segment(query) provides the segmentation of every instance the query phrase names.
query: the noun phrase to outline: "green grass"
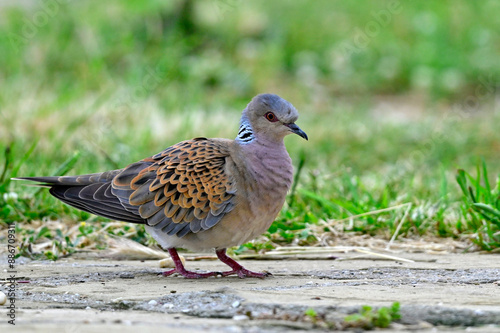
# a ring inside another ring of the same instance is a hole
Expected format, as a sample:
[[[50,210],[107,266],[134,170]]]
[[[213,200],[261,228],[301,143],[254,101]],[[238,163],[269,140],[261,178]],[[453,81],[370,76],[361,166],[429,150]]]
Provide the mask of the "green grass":
[[[122,167],[184,139],[198,136],[234,138],[240,113],[251,97],[260,92],[275,92],[294,103],[301,115],[298,124],[310,135],[309,143],[293,136],[285,140],[297,170],[296,185],[280,215],[260,242],[248,244],[235,251],[267,249],[277,243],[313,244],[319,241],[316,227],[320,223],[410,203],[411,209],[397,237],[416,238],[434,236],[468,239],[478,248],[491,251],[499,248],[497,187],[494,178],[500,174],[497,89],[500,70],[499,6],[496,1],[484,1],[479,5],[471,1],[403,2],[391,12],[390,2],[296,1],[211,1],[142,1],[73,2],[59,6],[54,2],[2,8],[0,26],[0,177],[0,229],[7,223],[16,222],[23,254],[35,256],[28,244],[51,240],[55,246],[44,256],[54,258],[69,254],[75,249],[107,246],[99,230],[109,225],[107,220],[67,207],[43,191],[10,181],[10,177],[89,173]],[[405,213],[400,209],[362,217],[342,223],[342,232],[391,238]],[[151,241],[141,227],[124,224],[107,228],[108,232],[128,236],[148,245]],[[64,227],[48,225],[49,221],[62,221]],[[84,233],[77,229],[81,221],[86,221]],[[389,12],[387,25],[379,18]],[[481,173],[470,177],[479,164]]]
[[[401,319],[400,310],[400,302],[396,302],[392,304],[390,308],[386,307],[382,307],[376,310],[369,306],[363,306],[359,314],[348,315],[345,319],[345,328],[360,328],[364,329],[369,330],[376,328],[388,328],[392,321]]]
[[[395,302],[389,307],[379,307],[377,310],[370,306],[365,305],[361,307],[359,313],[352,314],[345,317],[342,322],[338,322],[327,320],[324,313],[320,314],[313,308],[306,309],[304,313],[304,320],[312,323],[315,328],[320,328],[333,331],[350,330],[356,329],[359,330],[371,330],[379,328],[388,328],[392,322],[396,321],[401,319],[400,308],[400,302]]]
[[[475,231],[475,236],[472,240],[480,247],[487,250],[499,249],[500,240],[500,178],[497,179],[495,188],[492,189],[488,177],[487,167],[484,162],[480,165],[478,164],[476,178],[463,170],[458,170],[456,178],[459,185],[463,193],[463,199],[462,212],[467,217],[465,226],[458,226],[469,231]]]

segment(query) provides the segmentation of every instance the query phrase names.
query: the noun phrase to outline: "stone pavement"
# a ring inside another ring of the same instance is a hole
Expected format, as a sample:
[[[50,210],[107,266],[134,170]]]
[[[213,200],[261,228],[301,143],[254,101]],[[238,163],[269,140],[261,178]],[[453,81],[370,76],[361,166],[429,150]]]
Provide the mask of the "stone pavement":
[[[389,327],[393,331],[416,330],[425,332],[446,331],[460,331],[467,327],[470,332],[500,332],[500,256],[489,254],[456,254],[436,255],[408,253],[398,255],[415,262],[390,261],[373,258],[358,258],[359,254],[349,253],[340,255],[344,260],[252,260],[240,261],[247,269],[271,271],[274,276],[266,279],[241,279],[234,277],[188,280],[179,276],[163,277],[157,261],[129,261],[65,259],[55,262],[33,261],[17,265],[16,301],[15,326],[9,325],[6,305],[0,307],[0,332],[65,332],[69,333],[90,332],[157,332],[161,330],[169,332],[252,332],[323,331],[327,328],[343,328],[343,317],[358,311],[362,305],[389,306],[394,302],[400,302],[402,318]],[[187,269],[218,270],[227,269],[219,261],[187,261]],[[0,290],[7,292],[7,273],[4,269]],[[317,314],[317,321],[304,313],[311,307]],[[0,262],[6,268],[6,262]]]

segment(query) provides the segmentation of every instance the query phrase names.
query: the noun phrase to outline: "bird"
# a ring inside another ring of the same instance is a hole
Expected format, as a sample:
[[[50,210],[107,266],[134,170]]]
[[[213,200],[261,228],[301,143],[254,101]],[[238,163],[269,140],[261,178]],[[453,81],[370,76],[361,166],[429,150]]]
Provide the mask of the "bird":
[[[17,179],[36,182],[38,186],[49,187],[49,193],[66,204],[87,212],[115,220],[133,223],[144,224],[146,230],[171,257],[175,268],[162,273],[165,277],[177,273],[189,279],[236,275],[240,278],[252,277],[264,278],[273,274],[266,272],[249,271],[225,253],[227,248],[240,245],[253,239],[267,230],[281,210],[293,180],[293,165],[284,143],[284,137],[294,133],[307,140],[307,134],[297,125],[298,111],[291,103],[275,94],[259,94],[253,98],[242,112],[238,133],[235,139],[199,137],[177,143],[156,154],[117,170],[73,176],[23,177]],[[177,248],[199,251],[215,250],[218,259],[230,267],[230,271],[218,272],[208,272],[188,271],[178,255]]]

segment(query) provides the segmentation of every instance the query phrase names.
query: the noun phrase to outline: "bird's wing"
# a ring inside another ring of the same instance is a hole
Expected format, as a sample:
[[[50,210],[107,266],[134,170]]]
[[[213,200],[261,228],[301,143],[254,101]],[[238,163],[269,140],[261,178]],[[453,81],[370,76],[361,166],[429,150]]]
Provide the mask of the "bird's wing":
[[[182,237],[190,232],[194,233],[211,228],[219,222],[225,214],[233,209],[235,202],[234,196],[236,189],[233,178],[227,171],[226,165],[229,152],[226,142],[202,138],[198,138],[178,143],[168,148],[162,152],[147,159],[130,165],[113,178],[111,191],[128,210],[135,210],[149,225],[170,235],[176,235]]]

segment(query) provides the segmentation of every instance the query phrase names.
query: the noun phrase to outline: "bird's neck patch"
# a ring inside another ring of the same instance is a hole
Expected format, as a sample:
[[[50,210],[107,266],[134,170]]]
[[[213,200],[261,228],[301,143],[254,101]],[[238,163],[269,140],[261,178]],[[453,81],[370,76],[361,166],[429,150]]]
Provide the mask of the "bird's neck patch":
[[[242,119],[239,129],[238,136],[237,134],[236,140],[240,143],[245,144],[253,142],[255,139],[254,131],[249,122],[248,119]]]

